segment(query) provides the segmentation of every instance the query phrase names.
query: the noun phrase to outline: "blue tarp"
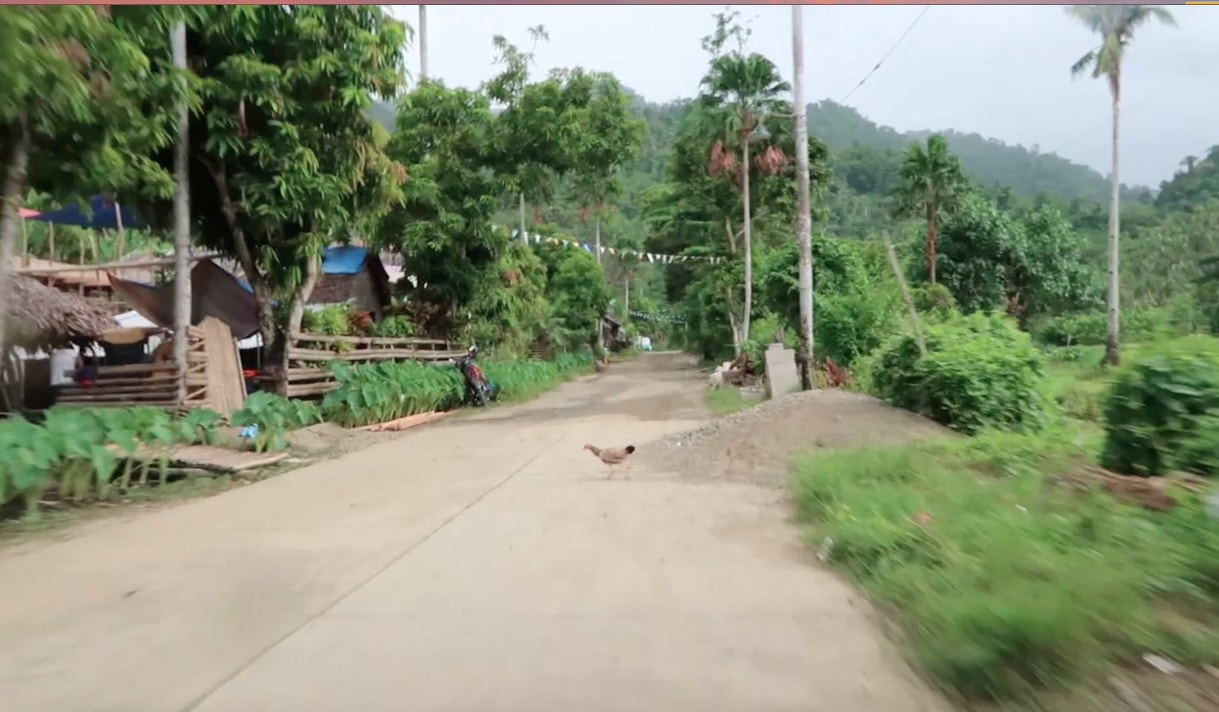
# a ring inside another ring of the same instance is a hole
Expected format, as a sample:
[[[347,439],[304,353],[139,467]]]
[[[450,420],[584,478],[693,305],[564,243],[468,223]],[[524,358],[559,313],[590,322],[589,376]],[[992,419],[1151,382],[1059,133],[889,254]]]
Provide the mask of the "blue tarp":
[[[116,203],[101,196],[90,197],[88,212],[75,204],[70,204],[53,211],[44,212],[28,219],[62,225],[67,225],[99,230],[110,230],[119,229]],[[123,207],[121,211],[122,226],[126,229],[143,229],[147,225],[127,208]]]
[[[328,275],[354,275],[361,272],[368,256],[368,251],[365,247],[355,246],[337,246],[326,248],[323,254],[322,263],[322,273]]]

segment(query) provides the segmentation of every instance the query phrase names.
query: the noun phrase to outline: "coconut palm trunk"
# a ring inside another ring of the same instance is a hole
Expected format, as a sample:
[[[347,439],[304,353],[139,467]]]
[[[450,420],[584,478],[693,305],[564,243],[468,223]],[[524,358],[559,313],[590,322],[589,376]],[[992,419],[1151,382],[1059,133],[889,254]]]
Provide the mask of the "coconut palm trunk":
[[[753,274],[751,213],[749,134],[746,133],[741,145],[742,159],[742,200],[743,222],[744,262],[744,300],[742,318],[740,325],[740,336],[738,340],[739,344],[743,344],[749,337],[753,290],[752,278]],[[739,355],[739,347],[735,355]]]
[[[937,283],[937,254],[936,250],[937,232],[936,211],[933,205],[928,205],[926,212],[926,227],[925,250],[928,263],[929,281],[932,285]]]
[[[1112,104],[1111,155],[1112,159],[1109,216],[1107,304],[1107,325],[1104,364],[1115,365],[1119,364],[1120,330],[1120,284],[1119,273],[1120,251],[1120,182],[1119,165],[1120,73],[1116,71],[1109,76]]]

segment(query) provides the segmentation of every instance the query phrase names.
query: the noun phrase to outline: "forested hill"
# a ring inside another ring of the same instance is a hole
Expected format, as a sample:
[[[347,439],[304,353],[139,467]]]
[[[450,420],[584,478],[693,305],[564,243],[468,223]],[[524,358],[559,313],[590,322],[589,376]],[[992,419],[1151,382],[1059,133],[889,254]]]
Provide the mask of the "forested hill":
[[[1042,153],[975,134],[946,129],[942,133],[972,179],[982,186],[1005,186],[1015,195],[1030,198],[1043,194],[1065,201],[1078,200],[1106,202],[1108,198],[1108,179],[1096,171],[1053,154]],[[890,127],[878,125],[851,107],[827,100],[809,106],[809,132],[829,146],[837,172],[866,170],[869,163],[887,174],[895,170],[902,152],[912,141],[925,139],[932,131],[899,132]],[[677,126],[685,101],[660,104],[649,102],[627,89],[633,99],[636,112],[648,125],[648,134],[640,155],[627,171],[627,183],[638,190],[660,179],[664,158],[676,135]],[[393,108],[378,101],[370,113],[388,128],[393,126]],[[868,193],[866,178],[863,185],[850,181],[857,192]]]
[[[980,185],[1005,185],[1018,195],[1029,197],[1042,193],[1067,201],[1077,198],[1106,201],[1109,188],[1108,179],[1097,171],[1053,154],[1042,153],[976,134],[944,129],[937,131],[947,139],[954,154],[959,157],[967,173]],[[818,137],[835,153],[857,144],[867,147],[901,151],[912,141],[924,139],[934,131],[899,132],[890,127],[880,126],[863,116],[853,108],[827,100],[809,106],[808,122],[810,133]]]

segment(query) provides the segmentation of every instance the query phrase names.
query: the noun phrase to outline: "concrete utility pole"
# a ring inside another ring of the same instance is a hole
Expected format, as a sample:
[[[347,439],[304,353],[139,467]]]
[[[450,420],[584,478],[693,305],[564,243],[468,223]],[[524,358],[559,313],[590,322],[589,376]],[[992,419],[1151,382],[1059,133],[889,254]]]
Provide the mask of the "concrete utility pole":
[[[813,332],[814,323],[813,286],[811,243],[810,179],[809,174],[807,112],[804,96],[804,74],[802,6],[792,5],[793,91],[797,185],[797,235],[799,246],[798,286],[801,321],[801,346],[798,350],[799,368],[802,388],[807,391],[813,388],[812,368],[814,339]]]
[[[178,366],[177,377],[177,399],[180,404],[185,402],[187,390],[186,378],[189,343],[187,333],[191,316],[190,234],[191,230],[188,163],[189,157],[189,107],[184,97],[178,104],[178,118],[177,137],[174,154],[174,170],[176,186],[174,201],[174,292],[173,355]],[[180,72],[187,71],[186,25],[180,21],[171,32],[172,53],[175,69]],[[186,83],[184,75],[180,81],[184,90]]]
[[[426,5],[418,5],[418,36],[420,55],[420,81],[426,81],[428,78],[428,57]]]

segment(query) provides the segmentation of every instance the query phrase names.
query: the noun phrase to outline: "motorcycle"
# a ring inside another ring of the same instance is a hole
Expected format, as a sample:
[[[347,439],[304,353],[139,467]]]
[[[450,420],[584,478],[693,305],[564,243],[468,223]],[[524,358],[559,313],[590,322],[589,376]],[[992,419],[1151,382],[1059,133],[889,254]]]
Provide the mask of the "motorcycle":
[[[456,360],[455,366],[462,375],[465,383],[465,401],[481,407],[486,406],[493,397],[494,393],[493,387],[486,379],[481,369],[475,361],[478,353],[477,346],[470,346],[465,355]]]

